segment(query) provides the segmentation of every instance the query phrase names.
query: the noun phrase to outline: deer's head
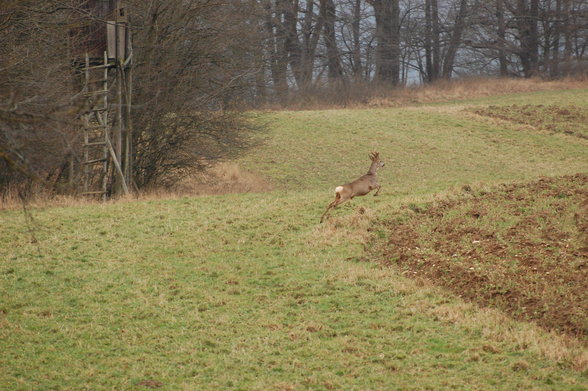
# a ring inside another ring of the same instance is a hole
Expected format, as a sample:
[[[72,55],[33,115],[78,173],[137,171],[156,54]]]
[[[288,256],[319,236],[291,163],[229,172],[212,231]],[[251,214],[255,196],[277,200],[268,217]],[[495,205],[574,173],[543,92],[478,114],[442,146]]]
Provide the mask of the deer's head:
[[[385,166],[385,163],[380,159],[379,152],[373,152],[369,154],[369,156],[372,162],[372,167],[376,169],[376,170],[380,168]]]

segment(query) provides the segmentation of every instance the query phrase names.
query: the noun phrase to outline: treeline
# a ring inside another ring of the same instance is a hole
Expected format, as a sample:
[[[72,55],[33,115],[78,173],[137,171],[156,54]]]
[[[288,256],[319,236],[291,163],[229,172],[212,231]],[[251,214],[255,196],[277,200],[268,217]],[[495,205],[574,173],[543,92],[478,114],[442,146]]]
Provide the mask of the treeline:
[[[255,97],[258,101],[286,100],[289,93],[330,86],[355,86],[363,84],[397,86],[475,75],[511,77],[539,77],[556,78],[586,71],[588,42],[588,2],[569,0],[320,0],[258,0],[251,3],[258,9],[251,23],[261,32],[256,64],[251,65],[257,69]]]
[[[319,95],[337,105],[383,90],[467,76],[538,77],[555,78],[587,71],[588,41],[588,0],[130,0],[125,0],[133,35],[133,183],[135,188],[169,185],[191,171],[241,150],[247,143],[248,123],[237,109],[270,106],[287,106],[295,99]],[[36,182],[56,192],[76,192],[82,173],[80,118],[87,108],[80,85],[81,75],[72,59],[76,44],[70,32],[86,24],[106,23],[88,12],[88,0],[5,0],[0,3],[0,189],[5,190],[16,184]]]

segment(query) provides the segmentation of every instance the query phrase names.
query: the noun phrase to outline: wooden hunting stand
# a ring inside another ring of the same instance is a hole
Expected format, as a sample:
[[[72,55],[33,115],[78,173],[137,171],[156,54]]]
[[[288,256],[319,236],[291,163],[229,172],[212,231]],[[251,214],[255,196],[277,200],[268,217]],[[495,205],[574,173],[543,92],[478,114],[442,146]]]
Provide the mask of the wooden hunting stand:
[[[87,21],[75,33],[77,37],[74,56],[82,77],[82,91],[86,102],[83,117],[83,185],[82,194],[106,200],[110,196],[130,193],[132,183],[132,158],[133,154],[131,118],[132,76],[132,51],[129,22],[124,0],[84,0],[81,7],[85,12]]]

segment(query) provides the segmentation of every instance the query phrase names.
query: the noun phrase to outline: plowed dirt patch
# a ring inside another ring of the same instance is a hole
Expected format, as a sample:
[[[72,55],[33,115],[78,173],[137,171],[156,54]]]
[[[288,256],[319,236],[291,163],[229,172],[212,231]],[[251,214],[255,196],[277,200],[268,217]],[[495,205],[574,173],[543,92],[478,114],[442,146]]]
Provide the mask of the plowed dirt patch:
[[[545,179],[529,184],[505,185],[491,193],[477,194],[468,187],[464,189],[469,197],[456,201],[441,202],[422,208],[414,208],[386,223],[390,234],[383,250],[379,249],[379,254],[384,254],[382,262],[401,269],[404,273],[413,277],[426,279],[445,287],[462,297],[484,306],[496,307],[519,319],[533,321],[544,327],[584,338],[588,337],[588,175],[579,175]]]
[[[519,125],[527,125],[539,129],[555,133],[563,133],[586,139],[588,139],[588,108],[579,106],[569,105],[565,106],[551,105],[515,105],[506,106],[491,106],[473,110],[476,114],[484,116],[512,122]]]

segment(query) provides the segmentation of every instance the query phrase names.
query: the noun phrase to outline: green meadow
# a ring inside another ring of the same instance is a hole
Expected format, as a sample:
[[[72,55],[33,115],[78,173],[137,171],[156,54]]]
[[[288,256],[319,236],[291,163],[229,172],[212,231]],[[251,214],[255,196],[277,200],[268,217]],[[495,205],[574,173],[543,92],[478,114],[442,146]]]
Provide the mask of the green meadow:
[[[366,249],[386,236],[380,222],[407,206],[460,195],[463,185],[490,188],[501,183],[526,182],[540,178],[588,172],[588,139],[476,114],[476,108],[517,105],[569,105],[588,111],[588,89],[514,94],[513,95],[408,107],[253,113],[250,119],[265,124],[256,146],[236,161],[239,167],[266,179],[273,186],[270,192],[36,208],[25,214],[22,210],[0,210],[0,388],[4,390],[440,390],[588,390],[588,349],[584,341],[550,333],[531,323],[516,321],[497,310],[477,307],[436,286],[409,278],[397,269],[365,260]],[[319,217],[333,197],[333,188],[365,173],[369,166],[368,152],[378,150],[386,165],[378,174],[382,188],[379,197],[360,197],[335,209],[325,223],[319,224]]]

